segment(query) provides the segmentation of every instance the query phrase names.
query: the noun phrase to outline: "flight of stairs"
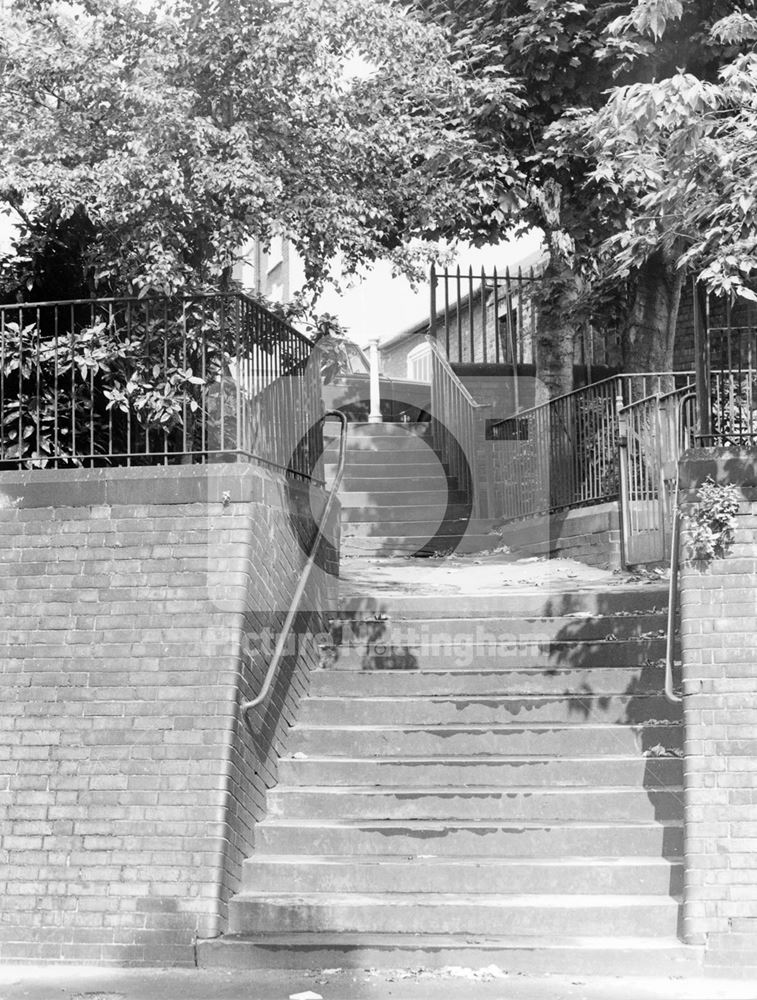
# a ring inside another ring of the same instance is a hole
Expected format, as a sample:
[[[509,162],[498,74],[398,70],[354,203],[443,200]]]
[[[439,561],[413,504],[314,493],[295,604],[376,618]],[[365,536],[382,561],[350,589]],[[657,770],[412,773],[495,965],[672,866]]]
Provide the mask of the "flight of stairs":
[[[385,423],[349,422],[345,472],[339,496],[342,504],[340,553],[343,558],[353,556],[430,556],[449,552],[470,553],[493,547],[498,541],[497,536],[487,532],[487,523],[470,520],[470,504],[454,479],[449,476],[430,440],[430,423]],[[335,475],[338,445],[336,421],[327,421],[324,430],[326,445],[324,453],[325,477],[329,484]]]
[[[497,964],[507,970],[652,974],[655,969],[683,971],[694,959],[677,938],[682,884],[682,735],[680,713],[662,695],[663,591],[649,586],[610,591],[397,597],[368,594],[345,599],[322,668],[316,671],[279,769],[280,783],[268,796],[268,816],[256,829],[256,852],[245,864],[241,891],[230,902],[230,935],[201,949],[201,963],[228,967],[351,968]]]

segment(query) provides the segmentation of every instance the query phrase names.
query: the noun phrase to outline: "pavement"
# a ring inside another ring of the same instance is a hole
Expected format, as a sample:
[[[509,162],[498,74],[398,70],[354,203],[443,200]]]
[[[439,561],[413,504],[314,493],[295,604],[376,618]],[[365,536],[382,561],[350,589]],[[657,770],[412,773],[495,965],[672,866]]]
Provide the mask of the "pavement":
[[[442,595],[465,594],[502,596],[511,593],[536,590],[559,593],[582,589],[606,591],[645,585],[667,585],[668,575],[661,570],[631,572],[592,567],[571,559],[513,556],[505,549],[492,552],[424,559],[371,557],[352,557],[343,559],[340,570],[340,596],[371,594],[401,595],[437,594]]]
[[[630,977],[597,977],[510,975],[494,967],[478,970],[453,967],[439,970],[381,971],[374,970],[268,971],[233,972],[189,969],[126,969],[106,967],[50,966],[0,966],[0,1000],[293,1000],[448,1000],[632,1000],[757,1000],[757,973],[753,979]]]

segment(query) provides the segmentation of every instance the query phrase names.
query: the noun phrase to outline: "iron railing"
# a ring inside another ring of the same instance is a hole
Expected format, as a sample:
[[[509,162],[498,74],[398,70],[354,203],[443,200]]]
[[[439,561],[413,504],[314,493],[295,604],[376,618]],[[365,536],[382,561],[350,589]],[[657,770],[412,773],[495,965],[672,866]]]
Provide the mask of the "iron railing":
[[[618,408],[620,418],[621,504],[624,561],[628,564],[662,562],[669,547],[675,516],[674,496],[677,488],[679,460],[684,451],[693,444],[695,424],[695,393],[691,384],[668,393],[651,395]]]
[[[666,372],[617,375],[539,404],[492,424],[487,436],[500,444],[492,459],[496,466],[489,507],[492,515],[505,521],[612,501],[618,499],[620,486],[618,414],[619,401],[628,404],[635,399],[662,392],[667,388],[691,383],[693,372]]]
[[[433,445],[439,452],[451,476],[457,480],[457,487],[475,504],[477,493],[475,480],[476,468],[478,412],[486,408],[475,401],[452,369],[442,350],[433,338],[428,337],[431,350],[430,360],[431,402]]]
[[[532,361],[536,332],[536,312],[533,295],[538,278],[533,271],[499,274],[496,269],[488,276],[483,270],[475,275],[471,267],[465,274],[458,266],[454,272],[446,270],[439,272],[431,266],[431,336],[443,345],[447,358],[453,363],[522,363]],[[441,284],[441,303],[437,296]]]
[[[697,442],[706,445],[732,445],[751,444],[757,441],[757,304],[746,300],[710,295],[696,281],[693,286],[694,326],[694,346],[696,366],[697,416]]]
[[[710,406],[710,422],[709,433],[702,435],[707,444],[740,444],[753,443],[757,438],[757,329],[750,327],[726,327],[713,327],[708,330],[708,375]]]
[[[453,365],[471,363],[519,365],[531,365],[536,361],[539,314],[538,301],[542,277],[534,268],[487,272],[462,271],[459,266],[454,270],[437,270],[433,265],[430,274],[431,307],[430,312],[430,334],[444,348],[447,358]],[[607,365],[612,338],[589,317],[576,330],[576,362],[589,367]]]
[[[163,298],[114,298],[0,305],[0,468],[145,465],[253,459],[306,478],[320,451],[321,381],[311,341],[248,296],[234,292]]]

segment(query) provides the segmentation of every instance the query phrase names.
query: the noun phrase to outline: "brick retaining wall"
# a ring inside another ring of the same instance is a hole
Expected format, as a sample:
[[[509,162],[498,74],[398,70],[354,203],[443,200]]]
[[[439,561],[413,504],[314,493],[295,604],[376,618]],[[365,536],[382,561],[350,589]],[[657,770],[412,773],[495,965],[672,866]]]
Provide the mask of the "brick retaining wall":
[[[733,547],[727,555],[708,564],[688,562],[682,566],[680,584],[685,727],[685,774],[686,870],[683,932],[688,943],[706,946],[708,963],[737,971],[744,963],[755,966],[757,951],[757,451],[708,450],[688,453],[680,466],[686,501],[694,501],[696,490],[707,476],[739,486],[742,497]]]
[[[293,528],[307,534],[308,491],[262,469],[244,465],[16,473],[0,473],[0,649],[3,690],[0,735],[0,861],[5,902],[0,919],[0,959],[169,964],[191,964],[195,938],[214,936],[225,928],[227,901],[238,885],[241,862],[251,849],[256,820],[264,814],[265,791],[275,780],[277,759],[318,650],[313,636],[323,625],[317,612],[327,606],[334,577],[316,573],[299,626],[300,652],[287,658],[254,742],[239,721],[238,703],[258,690],[267,661],[262,639],[282,620],[304,558]]]
[[[507,522],[496,529],[502,541],[515,554],[574,559],[587,565],[615,569],[621,566],[620,518],[617,501],[604,504],[560,512],[550,515],[538,515],[518,521]]]

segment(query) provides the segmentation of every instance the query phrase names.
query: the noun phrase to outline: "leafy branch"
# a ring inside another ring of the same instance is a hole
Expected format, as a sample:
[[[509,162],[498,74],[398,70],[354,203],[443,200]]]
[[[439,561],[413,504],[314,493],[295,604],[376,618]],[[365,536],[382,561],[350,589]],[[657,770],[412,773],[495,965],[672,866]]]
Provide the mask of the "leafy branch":
[[[708,562],[716,558],[724,557],[733,541],[739,504],[738,492],[735,486],[728,484],[717,484],[709,475],[697,493],[698,503],[684,515],[688,536],[688,542],[692,559]]]

